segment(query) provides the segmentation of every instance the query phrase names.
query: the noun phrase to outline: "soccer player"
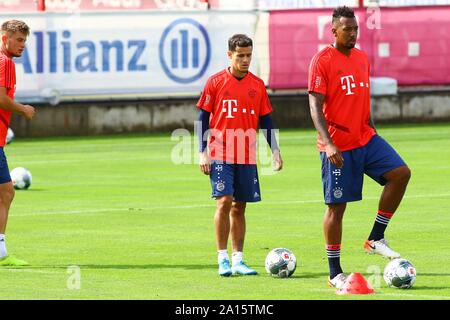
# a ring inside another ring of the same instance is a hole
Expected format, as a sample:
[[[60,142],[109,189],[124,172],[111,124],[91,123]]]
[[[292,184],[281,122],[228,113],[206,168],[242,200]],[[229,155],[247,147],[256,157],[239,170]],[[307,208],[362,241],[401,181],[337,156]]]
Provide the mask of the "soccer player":
[[[16,79],[15,66],[13,58],[21,56],[25,48],[25,43],[30,32],[29,28],[24,22],[16,20],[10,20],[2,24],[1,30],[0,69],[0,266],[19,266],[26,265],[28,263],[7,254],[5,233],[9,209],[14,197],[14,191],[5,154],[3,148],[4,146],[12,112],[16,112],[29,120],[33,118],[35,110],[32,106],[18,103],[14,101],[14,96],[16,85]]]
[[[283,163],[279,148],[274,133],[273,123],[270,116],[272,109],[263,81],[249,71],[252,56],[253,44],[250,38],[242,34],[235,34],[228,41],[228,56],[230,60],[230,66],[210,77],[205,86],[197,105],[200,110],[199,120],[201,124],[198,134],[200,143],[200,152],[199,163],[200,169],[205,175],[209,175],[212,188],[212,196],[216,201],[216,209],[214,219],[216,245],[218,252],[219,276],[229,276],[233,274],[250,275],[257,275],[256,271],[250,268],[244,263],[243,256],[244,241],[246,230],[245,211],[247,202],[256,202],[261,200],[261,196],[256,163],[256,131],[259,123],[272,150],[273,170],[278,171],[282,169]],[[229,233],[232,241],[232,262],[231,266],[227,250]],[[209,149],[206,137],[210,132]]]
[[[332,32],[335,38],[334,44],[328,46],[314,56],[310,64],[308,89],[311,116],[318,133],[317,143],[322,163],[322,180],[326,209],[323,226],[330,272],[329,277],[329,285],[340,288],[346,279],[340,264],[340,253],[342,234],[342,220],[348,202],[361,200],[364,173],[384,187],[379,201],[377,214],[372,230],[364,244],[365,250],[372,254],[379,254],[388,258],[398,258],[400,254],[391,249],[385,239],[384,232],[390,220],[401,202],[411,174],[409,168],[393,148],[382,138],[377,133],[370,115],[370,85],[369,76],[370,72],[369,61],[365,53],[355,47],[358,31],[358,24],[352,9],[344,6],[334,10],[332,18]]]

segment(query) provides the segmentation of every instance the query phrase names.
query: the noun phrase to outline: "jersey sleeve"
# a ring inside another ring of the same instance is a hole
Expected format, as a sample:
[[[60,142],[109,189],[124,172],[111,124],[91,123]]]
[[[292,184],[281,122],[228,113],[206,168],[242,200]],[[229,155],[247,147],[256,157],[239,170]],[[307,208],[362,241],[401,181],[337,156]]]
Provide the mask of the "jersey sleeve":
[[[197,103],[197,108],[204,110],[208,112],[212,112],[214,104],[215,91],[214,88],[211,78],[209,78],[205,86]]]
[[[0,87],[7,87],[7,81],[6,68],[7,70],[6,62],[6,58],[5,60],[3,56],[0,56]]]
[[[327,91],[328,80],[328,76],[326,71],[327,67],[324,62],[320,57],[314,57],[311,62],[309,69],[308,92],[312,92],[319,93],[325,95]]]
[[[272,112],[273,111],[272,106],[265,87],[264,85],[261,85],[262,95],[261,105],[260,108],[259,117],[266,115]]]

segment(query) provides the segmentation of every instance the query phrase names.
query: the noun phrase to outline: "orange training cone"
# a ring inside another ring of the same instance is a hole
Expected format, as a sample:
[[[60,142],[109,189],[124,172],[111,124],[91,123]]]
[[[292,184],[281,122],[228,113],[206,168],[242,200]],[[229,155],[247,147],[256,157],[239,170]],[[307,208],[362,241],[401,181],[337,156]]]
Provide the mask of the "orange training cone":
[[[341,288],[336,291],[337,294],[371,294],[375,292],[374,290],[366,280],[360,273],[352,273],[346,280],[344,284]]]

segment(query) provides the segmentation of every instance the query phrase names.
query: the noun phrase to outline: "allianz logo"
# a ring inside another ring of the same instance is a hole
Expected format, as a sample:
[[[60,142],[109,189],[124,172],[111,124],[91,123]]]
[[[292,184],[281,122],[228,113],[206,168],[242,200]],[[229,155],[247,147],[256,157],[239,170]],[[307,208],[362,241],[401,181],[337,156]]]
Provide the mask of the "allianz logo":
[[[147,45],[147,41],[143,39],[129,40],[125,41],[117,40],[101,40],[95,41],[87,40],[75,42],[71,39],[71,31],[65,30],[60,32],[52,31],[44,32],[40,31],[34,32],[30,36],[34,37],[35,45],[35,52],[30,53],[28,48],[26,48],[21,58],[16,60],[16,64],[22,64],[25,74],[39,73],[54,73],[58,72],[69,73],[76,71],[79,72],[108,72],[113,68],[117,71],[147,71],[147,64],[143,63],[142,58]],[[102,54],[96,54],[98,50]]]

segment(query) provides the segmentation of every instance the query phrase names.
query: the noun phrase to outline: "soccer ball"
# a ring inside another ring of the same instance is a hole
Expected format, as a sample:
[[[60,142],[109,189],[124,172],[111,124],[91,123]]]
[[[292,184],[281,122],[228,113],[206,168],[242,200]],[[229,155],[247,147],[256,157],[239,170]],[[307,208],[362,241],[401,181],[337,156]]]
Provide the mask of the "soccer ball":
[[[275,248],[269,252],[265,260],[265,269],[270,275],[282,278],[286,278],[291,276],[295,272],[296,268],[296,258],[292,251],[288,249],[284,248]]]
[[[408,260],[400,258],[398,258],[389,262],[386,266],[384,270],[384,279],[388,286],[395,287],[403,289],[407,289],[412,287],[415,282],[416,278],[416,270],[412,264]]]
[[[6,140],[6,144],[7,144],[11,143],[15,136],[13,130],[10,128],[8,128],[7,133]]]
[[[10,173],[11,178],[14,188],[20,190],[24,189],[28,189],[30,187],[32,180],[32,176],[30,172],[26,168],[20,167],[18,167],[13,169]]]

